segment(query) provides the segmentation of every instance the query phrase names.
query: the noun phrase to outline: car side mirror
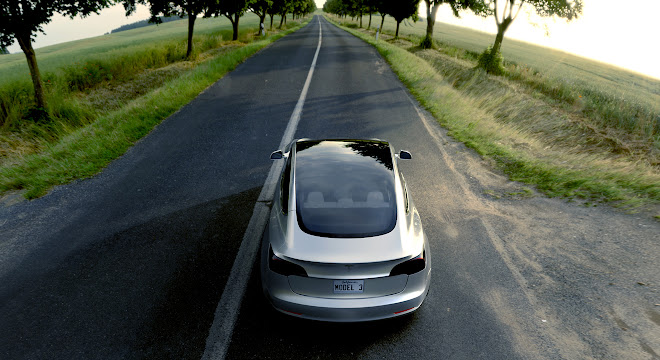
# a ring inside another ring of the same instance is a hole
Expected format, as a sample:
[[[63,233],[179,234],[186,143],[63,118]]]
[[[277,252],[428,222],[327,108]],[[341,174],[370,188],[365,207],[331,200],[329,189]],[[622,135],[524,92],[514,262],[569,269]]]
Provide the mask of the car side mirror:
[[[270,158],[271,160],[275,160],[282,159],[284,156],[283,152],[280,150],[278,150],[271,153]]]
[[[412,156],[410,152],[405,150],[401,150],[398,157],[403,160],[408,160],[412,159]]]

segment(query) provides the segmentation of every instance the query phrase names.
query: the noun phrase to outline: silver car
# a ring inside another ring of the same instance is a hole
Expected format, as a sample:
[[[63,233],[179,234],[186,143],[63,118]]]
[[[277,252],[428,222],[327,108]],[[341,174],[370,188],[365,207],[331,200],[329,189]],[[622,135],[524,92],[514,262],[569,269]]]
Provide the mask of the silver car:
[[[410,153],[405,151],[395,154],[388,142],[377,140],[303,140],[294,141],[287,149],[275,151],[270,158],[285,162],[273,202],[268,226],[263,237],[261,248],[261,280],[264,293],[274,308],[286,314],[309,319],[340,322],[377,320],[411,313],[420,307],[429,289],[431,270],[431,252],[418,214],[397,164],[398,159],[411,159]]]

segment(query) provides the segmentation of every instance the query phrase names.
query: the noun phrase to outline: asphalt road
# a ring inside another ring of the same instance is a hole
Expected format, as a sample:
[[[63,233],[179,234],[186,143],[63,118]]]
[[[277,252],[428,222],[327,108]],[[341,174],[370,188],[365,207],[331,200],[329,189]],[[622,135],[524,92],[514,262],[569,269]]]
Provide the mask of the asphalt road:
[[[214,312],[256,200],[271,165],[268,154],[278,146],[307,74],[319,37],[310,37],[306,30],[285,37],[247,61],[156,128],[153,132],[96,177],[58,188],[43,198],[0,209],[0,359],[43,358],[56,359],[161,358],[201,358]]]
[[[253,273],[227,358],[337,359],[372,358],[414,358],[513,359],[520,358],[506,326],[473,295],[476,291],[487,291],[494,286],[505,286],[512,294],[512,300],[522,302],[508,269],[490,243],[477,217],[464,225],[464,238],[450,243],[442,241],[443,225],[432,218],[432,206],[439,197],[431,192],[420,192],[420,179],[437,177],[436,171],[448,171],[441,167],[443,162],[433,139],[421,120],[407,92],[374,48],[324,21],[323,44],[296,137],[323,138],[377,138],[389,140],[397,149],[410,149],[414,160],[400,163],[420,212],[431,243],[434,261],[433,278],[430,292],[424,305],[412,316],[394,320],[362,324],[327,324],[296,320],[272,311],[261,295],[257,272]],[[478,282],[471,284],[464,279],[464,270],[480,275]],[[528,316],[529,311],[521,303],[521,316]],[[544,343],[539,336],[537,342]]]
[[[660,227],[654,220],[631,216],[605,208],[589,208],[532,194],[497,174],[461,144],[452,141],[413,100],[376,50],[323,20],[316,21],[259,52],[167,120],[97,177],[58,188],[41,199],[0,208],[0,359],[200,358],[233,260],[271,164],[268,155],[277,148],[302,89],[318,43],[319,25],[323,28],[323,42],[295,138],[381,138],[413,153],[413,160],[400,163],[431,243],[434,265],[431,289],[423,306],[411,316],[363,324],[332,324],[304,321],[276,313],[263,301],[256,271],[250,279],[227,354],[228,359],[403,359],[523,359],[654,358],[660,350],[660,314],[654,309],[660,277],[657,267]]]

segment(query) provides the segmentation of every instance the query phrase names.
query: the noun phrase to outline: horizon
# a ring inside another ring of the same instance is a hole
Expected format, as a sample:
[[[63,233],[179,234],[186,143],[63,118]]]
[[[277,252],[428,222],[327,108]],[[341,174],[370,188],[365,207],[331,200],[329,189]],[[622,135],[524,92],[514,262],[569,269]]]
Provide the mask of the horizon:
[[[550,18],[542,18],[525,8],[505,34],[505,43],[509,40],[517,40],[534,45],[561,51],[574,55],[610,65],[660,81],[660,66],[657,66],[657,57],[660,52],[644,40],[645,36],[639,34],[660,33],[660,27],[653,22],[654,14],[660,13],[660,2],[655,0],[638,0],[638,5],[648,10],[641,13],[635,12],[636,17],[627,16],[635,10],[615,5],[618,0],[598,0],[598,6],[593,6],[597,0],[585,0],[584,9],[581,17],[571,22]],[[53,17],[52,22],[43,26],[47,34],[38,33],[32,45],[36,50],[52,45],[103,35],[121,26],[144,20],[150,17],[148,8],[140,4],[135,13],[127,17],[122,5],[116,5],[102,11],[99,15],[94,14],[84,18],[70,19],[57,14]],[[435,21],[491,34],[494,38],[496,31],[495,20],[491,17],[485,18],[479,17],[467,11],[461,13],[461,18],[455,18],[448,6],[441,6]],[[20,47],[15,43],[6,49],[12,54],[22,53]],[[422,0],[419,13],[420,18],[426,19],[426,5]],[[616,28],[609,26],[615,13],[617,17]],[[325,1],[315,0],[320,10]]]

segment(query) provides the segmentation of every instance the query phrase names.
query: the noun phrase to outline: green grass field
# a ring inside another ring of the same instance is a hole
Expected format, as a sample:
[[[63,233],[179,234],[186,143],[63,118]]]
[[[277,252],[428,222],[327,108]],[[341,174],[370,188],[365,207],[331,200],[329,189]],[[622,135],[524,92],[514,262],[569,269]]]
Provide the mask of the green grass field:
[[[529,67],[540,72],[549,79],[554,79],[589,88],[601,89],[614,95],[642,104],[660,112],[660,80],[639,74],[604,63],[581,57],[557,50],[539,46],[505,37],[502,47],[502,53],[505,60]],[[480,53],[494,42],[495,35],[447,24],[438,21],[435,26],[434,35],[435,40],[476,54]],[[408,37],[416,37],[420,39],[425,35],[427,21],[423,19],[415,23],[409,21],[401,24],[401,31]],[[394,33],[396,25],[394,19],[387,17],[385,23],[385,30]]]
[[[71,106],[69,93],[73,91],[86,90],[107,82],[125,80],[146,69],[158,68],[184,59],[186,49],[187,21],[182,20],[146,27],[47,47],[36,50],[40,70],[51,106],[49,110],[51,117],[68,122],[63,118],[70,118],[70,113],[81,113],[81,109]],[[23,125],[22,120],[29,116],[30,109],[33,105],[31,79],[23,53],[0,56],[0,128],[15,130]],[[232,33],[230,22],[224,18],[202,19],[196,21],[194,41],[195,56],[230,40]],[[246,41],[258,25],[258,18],[251,13],[241,18],[241,41]]]
[[[564,109],[580,109],[578,115],[589,122],[588,126],[595,127],[609,133],[615,133],[618,138],[626,138],[620,148],[625,152],[652,152],[655,156],[659,156],[660,148],[660,80],[655,79],[606,64],[559,51],[505,38],[502,50],[507,69],[505,78],[532,89],[537,97],[543,97],[548,101],[563,105]],[[434,33],[439,53],[445,56],[474,63],[480,53],[494,42],[494,35],[489,34],[438,22]],[[425,34],[425,21],[416,22],[403,21],[400,32],[413,48]],[[461,81],[465,74],[456,74],[453,69],[444,69],[443,75],[452,81]],[[394,34],[395,21],[388,17],[385,22],[385,34]],[[345,21],[347,25],[356,29],[357,21]],[[650,161],[656,164],[660,163],[660,158]],[[452,62],[444,62],[446,66]]]
[[[186,41],[187,31],[187,20],[181,20],[158,25],[139,28],[101,36],[59,44],[37,49],[36,53],[41,73],[56,72],[79,63],[99,59],[105,60],[130,54],[142,53],[151,47],[173,41],[178,44]],[[29,81],[30,79],[25,57],[21,52],[9,55],[0,56],[0,76],[3,80],[0,85],[18,80]],[[221,35],[224,40],[231,40],[231,24],[225,17],[219,18],[201,18],[196,20],[195,27],[195,35],[198,39],[210,35]],[[240,28],[258,28],[258,18],[250,13],[240,19]]]

